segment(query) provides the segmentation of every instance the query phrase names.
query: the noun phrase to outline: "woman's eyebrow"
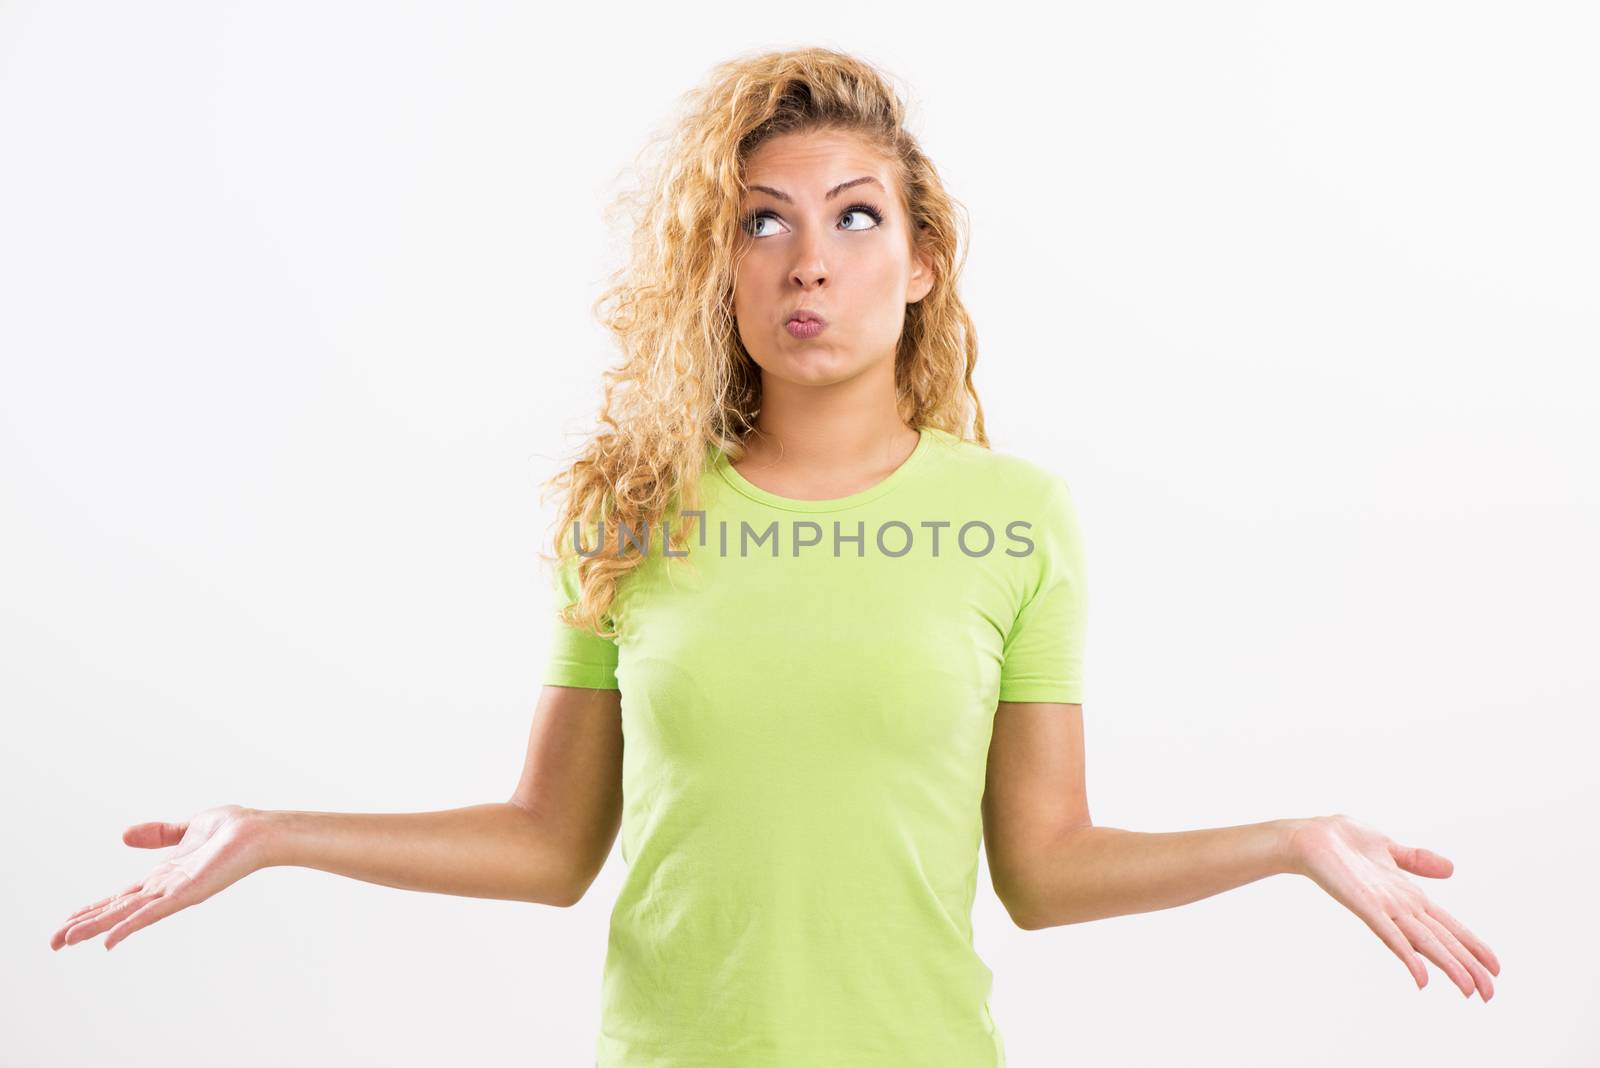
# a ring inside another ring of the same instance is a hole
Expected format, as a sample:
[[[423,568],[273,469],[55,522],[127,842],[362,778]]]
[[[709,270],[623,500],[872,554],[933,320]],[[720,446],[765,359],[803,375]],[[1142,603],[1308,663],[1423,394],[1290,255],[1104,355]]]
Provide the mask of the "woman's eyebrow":
[[[882,189],[882,183],[876,178],[872,176],[863,176],[840,183],[827,192],[824,199],[830,199],[847,189],[860,184],[869,182],[878,185]],[[767,193],[777,199],[786,203],[793,203],[792,198],[782,191],[766,185],[752,185],[747,188],[751,191],[759,191]]]

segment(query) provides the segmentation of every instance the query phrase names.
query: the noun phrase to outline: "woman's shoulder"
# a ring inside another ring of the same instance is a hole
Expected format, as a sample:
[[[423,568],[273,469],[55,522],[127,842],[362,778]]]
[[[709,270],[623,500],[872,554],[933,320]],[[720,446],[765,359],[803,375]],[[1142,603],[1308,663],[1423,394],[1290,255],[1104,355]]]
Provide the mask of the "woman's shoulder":
[[[1005,449],[986,446],[938,428],[930,428],[936,439],[946,475],[968,477],[975,484],[997,495],[1043,496],[1067,488],[1064,472],[1056,462],[1028,457]]]

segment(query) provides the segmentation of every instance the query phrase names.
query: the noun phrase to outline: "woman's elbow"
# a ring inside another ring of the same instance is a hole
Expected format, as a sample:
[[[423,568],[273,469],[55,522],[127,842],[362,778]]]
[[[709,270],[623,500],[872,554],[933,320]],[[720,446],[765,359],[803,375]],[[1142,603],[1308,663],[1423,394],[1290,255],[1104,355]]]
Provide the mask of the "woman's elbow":
[[[1035,931],[1059,925],[1059,921],[1052,919],[1046,911],[1035,903],[1021,899],[1016,895],[1001,897],[1002,904],[1016,928],[1027,931]]]
[[[581,901],[598,875],[610,850],[611,836],[595,834],[569,821],[555,820],[518,805],[529,817],[530,838],[526,843],[523,899],[532,903],[562,908],[571,907]]]

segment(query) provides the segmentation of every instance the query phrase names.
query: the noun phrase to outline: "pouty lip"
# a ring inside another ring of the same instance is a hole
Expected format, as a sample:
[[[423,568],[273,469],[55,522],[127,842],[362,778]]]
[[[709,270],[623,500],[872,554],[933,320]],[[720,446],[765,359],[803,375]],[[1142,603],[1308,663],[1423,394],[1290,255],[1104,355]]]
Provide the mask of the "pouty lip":
[[[790,315],[786,321],[790,322],[797,321],[815,321],[822,325],[827,325],[827,320],[819,314],[811,310],[802,308],[795,311]]]

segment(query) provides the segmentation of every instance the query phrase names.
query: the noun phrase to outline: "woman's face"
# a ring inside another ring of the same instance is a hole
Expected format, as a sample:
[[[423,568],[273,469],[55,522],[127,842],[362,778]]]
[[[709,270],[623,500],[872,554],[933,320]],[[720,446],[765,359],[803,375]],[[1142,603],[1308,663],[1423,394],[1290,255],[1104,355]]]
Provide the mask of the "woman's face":
[[[734,308],[740,338],[765,375],[804,385],[825,385],[850,379],[887,360],[891,369],[907,306],[924,298],[934,281],[928,262],[912,253],[910,225],[900,206],[900,193],[891,169],[856,136],[832,131],[782,135],[762,144],[746,162],[747,197],[741,206],[743,257],[735,275]],[[799,309],[811,310],[827,322],[819,332],[791,331],[788,320]]]

